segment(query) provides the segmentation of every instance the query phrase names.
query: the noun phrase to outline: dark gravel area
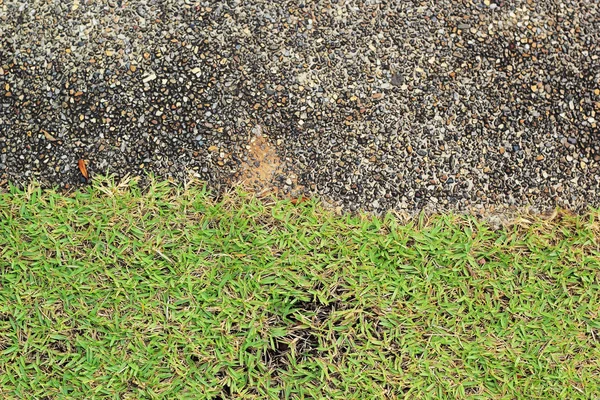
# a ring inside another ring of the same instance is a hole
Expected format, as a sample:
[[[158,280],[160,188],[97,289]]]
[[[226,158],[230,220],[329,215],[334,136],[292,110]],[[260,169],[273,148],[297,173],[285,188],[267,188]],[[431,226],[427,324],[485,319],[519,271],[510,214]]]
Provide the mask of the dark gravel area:
[[[248,143],[259,128],[294,176],[292,186],[298,182],[306,191],[353,210],[495,210],[528,205],[540,210],[559,205],[579,212],[589,206],[600,206],[600,3],[596,1],[505,1],[501,0],[379,1],[375,0],[301,1],[48,0],[16,1],[0,0],[0,183],[26,184],[34,178],[46,186],[70,188],[81,184],[77,159],[88,159],[90,173],[137,174],[151,172],[180,182],[193,173],[218,190],[233,184],[247,160]],[[289,189],[290,179],[282,175],[276,180],[284,191]]]

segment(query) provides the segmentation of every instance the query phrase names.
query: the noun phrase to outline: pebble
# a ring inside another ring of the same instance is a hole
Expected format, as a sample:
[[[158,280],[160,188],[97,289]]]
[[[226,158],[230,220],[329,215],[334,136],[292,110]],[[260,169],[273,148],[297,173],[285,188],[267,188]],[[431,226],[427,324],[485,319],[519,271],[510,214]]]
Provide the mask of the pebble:
[[[404,77],[403,75],[399,73],[395,73],[392,77],[391,80],[391,84],[398,87],[402,86],[404,82]]]
[[[147,83],[156,79],[157,78],[156,74],[152,73],[148,73],[150,74],[145,75],[142,82]]]
[[[225,189],[240,169],[257,120],[287,162],[284,186],[293,172],[292,185],[303,185],[307,192],[351,210],[467,210],[534,204],[539,210],[559,205],[579,211],[600,203],[600,144],[597,139],[600,89],[597,76],[600,11],[594,2],[564,0],[558,8],[546,2],[484,0],[480,2],[385,2],[379,1],[333,2],[247,2],[189,2],[130,0],[105,9],[107,3],[76,1],[64,6],[59,2],[32,2],[19,17],[1,20],[0,54],[0,154],[8,154],[0,172],[0,180],[26,185],[34,175],[45,186],[77,187],[76,158],[85,153],[93,173],[139,174],[141,170],[182,182],[191,170],[217,191]]]

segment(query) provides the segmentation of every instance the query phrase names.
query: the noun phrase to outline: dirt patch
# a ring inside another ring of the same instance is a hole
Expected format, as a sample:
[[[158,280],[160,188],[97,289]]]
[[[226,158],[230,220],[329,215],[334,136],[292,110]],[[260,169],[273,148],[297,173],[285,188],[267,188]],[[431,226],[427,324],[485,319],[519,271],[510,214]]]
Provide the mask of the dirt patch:
[[[261,126],[257,125],[252,131],[253,135],[246,146],[247,152],[240,172],[236,178],[238,185],[242,186],[245,190],[255,194],[260,197],[272,194],[294,197],[303,192],[303,188],[298,183],[296,174],[290,171],[289,165],[281,159],[277,153],[275,148]]]

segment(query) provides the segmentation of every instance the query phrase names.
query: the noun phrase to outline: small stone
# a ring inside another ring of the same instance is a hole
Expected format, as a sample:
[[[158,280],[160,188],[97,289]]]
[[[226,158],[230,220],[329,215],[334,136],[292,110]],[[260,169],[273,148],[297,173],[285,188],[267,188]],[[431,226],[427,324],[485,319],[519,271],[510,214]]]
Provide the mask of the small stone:
[[[413,152],[413,149],[411,145],[408,145],[406,148],[407,152],[410,154],[414,153]]]
[[[594,90],[594,94],[597,95],[599,95],[600,97],[600,88],[599,90],[598,88]]]
[[[398,87],[402,85],[404,82],[404,78],[402,74],[398,73],[397,73],[393,75],[391,79],[391,84]]]
[[[130,64],[130,70],[132,73],[136,71],[137,69],[137,67],[136,66],[132,64],[131,66]]]
[[[501,147],[499,148],[499,152],[502,156],[505,152],[505,148],[504,147]]]
[[[212,152],[214,152],[218,150],[218,147],[213,145],[211,146],[209,146],[208,150]]]
[[[157,78],[156,74],[152,73],[150,73],[143,78],[143,82],[146,83],[147,83],[156,79]]]
[[[291,186],[293,182],[292,181],[290,178],[287,178],[286,181],[285,181],[288,186]]]
[[[376,93],[372,95],[372,98],[375,100],[381,99],[383,97],[383,93]]]
[[[114,55],[114,51],[110,50],[106,50],[105,52],[106,56],[110,56],[109,57]]]
[[[55,137],[48,132],[44,130],[42,130],[43,133],[46,139],[47,140],[52,142],[58,140]]]
[[[536,157],[536,161],[540,161],[544,160],[545,157],[543,155],[539,155]]]

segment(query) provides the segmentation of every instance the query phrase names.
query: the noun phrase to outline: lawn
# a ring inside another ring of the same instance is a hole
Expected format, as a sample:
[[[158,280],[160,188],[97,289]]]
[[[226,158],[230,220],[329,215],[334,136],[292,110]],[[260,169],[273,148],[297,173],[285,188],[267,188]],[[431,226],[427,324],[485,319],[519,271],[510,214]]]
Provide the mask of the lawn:
[[[4,399],[90,399],[94,398],[167,399],[392,399],[396,398],[501,399],[588,399],[600,395],[600,298],[600,214],[596,209],[581,217],[558,211],[551,218],[528,216],[498,231],[476,218],[449,214],[417,218],[406,224],[390,214],[382,218],[336,214],[321,207],[317,201],[260,201],[239,192],[215,199],[200,184],[182,188],[156,181],[143,191],[133,182],[117,185],[98,178],[93,186],[69,196],[33,187],[0,193],[0,396]]]

